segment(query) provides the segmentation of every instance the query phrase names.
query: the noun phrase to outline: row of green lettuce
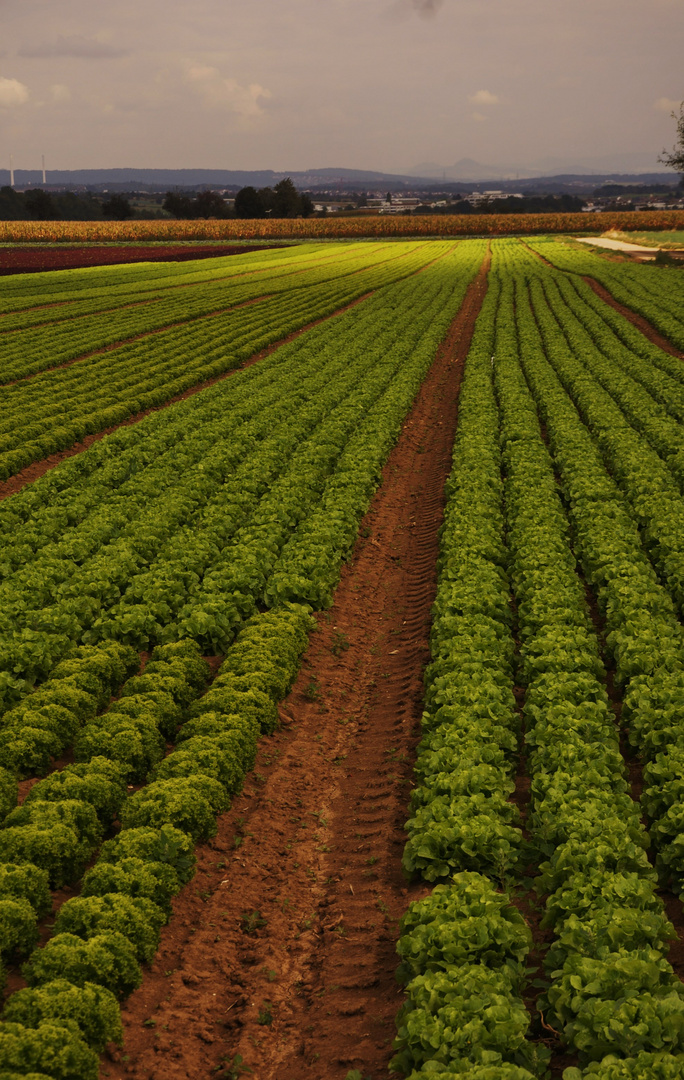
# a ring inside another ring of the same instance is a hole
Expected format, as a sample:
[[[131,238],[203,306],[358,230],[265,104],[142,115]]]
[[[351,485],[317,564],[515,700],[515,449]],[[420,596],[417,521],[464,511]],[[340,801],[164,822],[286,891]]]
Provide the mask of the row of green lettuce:
[[[302,248],[289,264],[278,263],[266,272],[245,272],[236,278],[232,276],[230,259],[212,278],[166,290],[152,298],[133,299],[128,295],[119,298],[119,304],[103,313],[99,304],[92,313],[63,318],[62,305],[38,310],[34,315],[38,322],[35,327],[12,326],[20,320],[17,316],[0,320],[0,382],[9,382],[86,357],[94,351],[121,345],[144,334],[154,334],[155,341],[137,345],[134,354],[140,361],[154,366],[164,345],[173,349],[179,343],[163,332],[261,299],[281,297],[280,305],[270,304],[271,310],[263,315],[265,326],[276,321],[285,301],[295,311],[307,305],[301,301],[306,294],[314,295],[327,285],[324,295],[339,293],[342,303],[373,288],[376,273],[380,273],[380,284],[399,279],[413,270],[413,257],[423,250],[425,262],[433,257],[430,245],[404,244],[397,247],[360,246],[342,249],[336,259]],[[237,338],[240,346],[240,327],[232,321],[218,326],[216,333]],[[203,348],[201,337],[190,333],[182,336],[188,350]]]
[[[549,238],[541,240],[529,239],[528,245],[559,269],[578,275],[589,276],[602,284],[616,300],[643,317],[680,350],[684,350],[684,276],[676,269],[658,266],[629,264],[612,260],[577,247]]]
[[[114,639],[141,649],[186,637],[197,639],[206,653],[224,652],[241,622],[259,608],[293,600],[328,606],[341,563],[351,551],[359,519],[379,481],[382,467],[416,393],[482,259],[484,243],[464,243],[420,274],[381,290],[358,307],[314,329],[238,375],[102,440],[0,505],[0,692],[6,709],[43,678],[76,645]]]
[[[148,335],[90,355],[87,344],[77,352],[79,360],[0,388],[0,478],[5,479],[31,463],[68,447],[81,438],[120,423],[143,410],[158,407],[191,387],[235,369],[245,360],[310,323],[329,316],[365,294],[409,276],[426,266],[435,256],[426,245],[357,273],[334,275],[331,270],[317,272],[323,281],[283,292],[237,308]],[[57,363],[54,350],[47,345],[46,363]],[[108,319],[97,315],[94,321],[108,323]],[[442,244],[442,254],[454,246]]]
[[[624,698],[623,714],[630,742],[645,763],[645,790],[640,803],[649,824],[650,839],[658,850],[656,864],[662,885],[683,889],[681,854],[682,794],[681,722],[677,723],[677,703],[681,701],[684,635],[670,596],[658,581],[628,504],[606,468],[599,448],[570,400],[567,382],[556,377],[558,356],[566,354],[543,333],[545,314],[539,295],[518,265],[515,277],[515,309],[518,321],[518,356],[545,426],[572,530],[573,543],[597,600],[605,623],[605,647],[614,666],[614,679]],[[623,952],[630,936],[637,949],[628,949],[619,978],[605,966],[586,970],[587,985],[594,992],[597,980],[610,981],[610,993],[616,1005],[596,1012],[608,1036],[621,1034],[625,1047],[635,1044],[673,1052],[658,1064],[641,1061],[635,1076],[680,1076],[682,1068],[682,987],[661,958],[671,929],[663,921],[662,903],[652,890],[657,880],[640,849],[647,841],[636,819],[629,823],[627,798],[623,809],[614,816],[607,845],[601,853],[594,840],[594,859],[615,861],[616,890],[597,879],[606,911],[602,916],[611,946],[608,953]],[[609,763],[604,767],[620,795],[621,780]],[[569,999],[583,985],[581,981],[567,987]],[[609,745],[598,727],[599,745]],[[598,755],[591,757],[591,771],[597,769]],[[624,980],[631,982],[631,995],[624,991]],[[586,388],[586,376],[578,374],[578,381]],[[592,939],[598,940],[597,927],[592,927]]]
[[[293,607],[252,617],[237,637],[206,694],[209,669],[194,641],[156,647],[142,674],[128,678],[116,703],[104,714],[83,725],[76,749],[77,762],[33,785],[26,802],[7,816],[0,829],[0,922],[4,953],[10,961],[31,952],[22,970],[28,986],[9,995],[0,1022],[0,1075],[44,1075],[56,1080],[97,1080],[98,1054],[111,1042],[123,1042],[119,1002],[142,982],[141,964],[154,959],[162,928],[172,914],[172,898],[194,876],[194,846],[216,834],[216,817],[227,810],[252,766],[260,734],[273,732],[277,724],[277,702],[286,694],[296,674],[312,621],[305,608]],[[79,895],[61,904],[48,942],[30,952],[37,941],[37,921],[51,906],[50,888],[76,881],[99,848],[98,856],[84,875]],[[134,663],[131,651],[120,645],[99,654],[100,663],[112,656],[120,674]],[[86,647],[69,665],[88,670],[98,650]],[[147,771],[147,784],[132,795],[126,789]],[[102,844],[117,820],[121,830]],[[166,742],[175,739],[176,747],[166,755]]]
[[[684,703],[684,632],[670,593],[660,582],[642,538],[630,504],[607,469],[598,444],[587,429],[551,363],[537,324],[538,308],[532,313],[523,280],[517,283],[516,304],[521,311],[525,310],[524,345],[519,357],[547,431],[558,476],[572,528],[574,544],[587,579],[595,593],[605,624],[605,647],[615,667],[614,677],[623,699],[622,716],[630,743],[645,764],[642,804],[650,823],[650,835],[658,850],[657,864],[663,879],[678,891],[684,890],[681,831],[683,784],[679,746],[682,736],[681,716]]]
[[[253,269],[267,271],[281,262],[288,264],[293,259],[308,257],[301,246],[283,246],[267,250],[258,250],[245,246],[240,254],[202,258],[195,260],[121,263],[11,275],[3,284],[0,312],[11,319],[16,315],[27,314],[48,304],[81,307],[92,302],[103,303],[105,311],[109,302],[115,302],[121,296],[142,297],[166,289],[211,279],[220,271],[229,266],[231,274],[240,275]],[[306,244],[306,252],[318,251],[321,257],[327,244]]]
[[[344,262],[353,256],[353,246],[339,244],[326,247],[313,244],[261,252],[255,251],[244,255],[174,263],[122,264],[114,266],[99,266],[63,273],[50,271],[36,288],[36,275],[12,276],[13,293],[8,292],[6,282],[0,307],[0,334],[10,334],[37,326],[55,325],[123,309],[128,305],[150,304],[176,297],[179,301],[187,293],[192,300],[201,290],[220,286],[223,298],[233,304],[235,295],[248,299],[241,291],[246,287],[255,288],[254,296],[269,294],[272,282],[280,282],[282,288],[291,288],[288,279],[292,274],[309,270],[312,266]],[[372,249],[369,244],[364,250],[372,256]],[[268,287],[258,288],[264,281]]]
[[[684,440],[679,423],[651,398],[647,390],[618,369],[616,361],[621,352],[610,338],[600,347],[582,332],[578,318],[563,302],[543,269],[541,279],[536,266],[530,266],[529,290],[547,355],[563,385],[599,446],[606,464],[620,486],[641,529],[645,545],[656,568],[680,610],[684,610]],[[663,388],[672,402],[680,395],[681,384]]]
[[[517,911],[491,885],[518,876],[531,856],[543,860],[537,889],[546,897],[542,926],[555,933],[544,963],[550,983],[540,1003],[544,1019],[583,1060],[585,1071],[566,1069],[566,1080],[581,1077],[662,1079],[684,1076],[682,1028],[684,989],[663,957],[673,932],[656,891],[657,879],[644,853],[649,841],[629,794],[614,716],[608,706],[599,647],[576,570],[565,512],[518,358],[524,358],[526,374],[543,362],[539,340],[535,343],[524,293],[513,296],[514,266],[495,245],[495,272],[467,363],[442,545],[431,664],[427,674],[426,710],[404,866],[432,881],[455,877],[409,911],[402,926],[400,977],[411,980],[400,1017],[395,1068],[413,1075],[501,1076],[543,1071],[545,1054],[525,1037],[530,1022],[520,998],[531,937]],[[520,638],[519,681],[526,687],[524,713],[531,779],[530,844],[524,840],[516,808],[505,799],[513,789],[518,740],[513,694],[513,645],[507,569],[516,601]],[[492,395],[492,370],[501,408],[501,463],[496,402]],[[509,989],[490,977],[505,968]],[[672,764],[664,780],[676,798]],[[537,396],[546,406],[549,384]],[[505,475],[505,499],[502,503],[501,464]],[[643,803],[655,798],[654,783]]]
[[[670,597],[682,611],[681,546],[682,499],[669,473],[679,480],[678,457],[657,441],[648,429],[643,429],[653,450],[630,428],[611,398],[597,390],[596,385],[564,357],[562,367],[556,350],[551,356],[548,335],[543,340],[556,374],[580,412],[628,502],[617,515],[614,504],[623,504],[615,484],[603,481],[596,497],[603,503],[610,498],[614,522],[612,543],[621,554],[623,601],[620,615],[633,632],[621,654],[630,648],[629,663],[616,657],[625,669],[625,716],[631,725],[630,738],[646,763],[645,778],[651,789],[644,796],[644,807],[654,824],[651,831],[661,850],[659,858],[662,868],[671,864],[674,886],[681,891],[684,885],[679,826],[682,822],[683,764],[677,747],[682,735],[676,716],[684,701],[681,670],[684,663],[684,639]],[[626,598],[630,595],[645,598],[638,634]],[[612,395],[637,429],[642,430],[635,414],[611,387]],[[543,333],[544,321],[538,297],[532,287],[532,295],[537,296],[535,315]],[[601,460],[592,444],[593,469],[601,470]],[[656,577],[646,555],[650,557],[669,596]],[[606,584],[600,577],[598,581],[599,597]],[[589,349],[580,354],[589,365]]]
[[[575,561],[567,516],[557,489],[553,462],[544,444],[535,406],[519,363],[534,355],[530,307],[515,286],[515,263],[506,272],[497,324],[495,379],[501,410],[511,582],[517,607],[520,648],[520,680],[525,689],[524,712],[530,781],[529,833],[542,861],[536,888],[547,899],[541,925],[555,935],[544,959],[550,985],[538,1003],[547,1024],[560,1033],[563,1043],[580,1054],[580,1062],[605,1062],[598,1072],[615,1073],[614,1058],[623,1059],[622,1073],[638,1077],[663,1067],[678,1076],[683,1066],[677,1058],[684,1050],[684,987],[665,958],[674,934],[657,891],[657,875],[647,857],[649,838],[641,819],[641,808],[630,796],[615,716],[608,703],[600,646]]]
[[[390,1066],[416,1080],[437,1074],[446,1077],[466,1076],[472,1080],[528,1080],[543,1072],[549,1054],[527,1037],[531,1019],[523,1000],[532,935],[521,914],[498,888],[517,874],[525,849],[520,816],[509,797],[514,789],[520,730],[513,690],[514,646],[505,542],[498,411],[493,391],[491,358],[498,289],[491,279],[467,360],[459,397],[459,419],[442,529],[431,642],[432,660],[425,673],[426,695],[404,859],[405,872],[437,884],[429,896],[411,904],[401,923],[399,980],[405,984],[406,999],[397,1018],[396,1055]]]

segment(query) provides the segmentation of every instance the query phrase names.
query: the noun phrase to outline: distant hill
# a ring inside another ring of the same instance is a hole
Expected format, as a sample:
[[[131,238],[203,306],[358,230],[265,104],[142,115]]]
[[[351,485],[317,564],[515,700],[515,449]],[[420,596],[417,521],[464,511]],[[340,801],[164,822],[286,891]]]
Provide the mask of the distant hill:
[[[162,191],[177,187],[239,188],[250,185],[259,188],[273,185],[289,175],[298,188],[305,188],[351,184],[372,186],[390,184],[401,186],[415,185],[415,178],[373,171],[338,168],[332,168],[295,172],[267,170],[249,171],[243,170],[195,169],[150,169],[117,168],[84,170],[47,170],[47,186],[87,187],[96,190],[109,189],[146,190]],[[41,170],[27,170],[15,169],[15,186],[19,188],[42,185]],[[0,169],[0,186],[9,184],[10,177],[8,169]]]
[[[177,188],[197,189],[202,187],[235,192],[243,186],[270,187],[288,175],[298,188],[313,191],[416,190],[467,191],[495,186],[501,190],[551,192],[588,190],[603,182],[630,184],[676,184],[679,177],[671,172],[602,172],[581,170],[549,171],[543,174],[515,175],[515,171],[481,164],[471,159],[464,159],[447,170],[429,163],[418,166],[414,174],[390,174],[378,171],[337,168],[312,169],[303,171],[191,169],[142,169],[126,168],[79,170],[48,170],[46,187],[88,189],[95,192],[112,191],[139,191],[162,192]],[[43,186],[41,170],[15,169],[15,188]],[[10,171],[0,168],[0,186],[9,185]]]

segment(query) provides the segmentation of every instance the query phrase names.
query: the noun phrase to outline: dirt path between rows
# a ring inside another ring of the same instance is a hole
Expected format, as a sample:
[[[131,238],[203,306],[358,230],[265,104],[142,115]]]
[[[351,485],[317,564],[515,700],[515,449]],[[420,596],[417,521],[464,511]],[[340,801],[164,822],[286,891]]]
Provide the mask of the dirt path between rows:
[[[614,298],[607,288],[590,276],[582,276],[582,280],[589,285],[599,298],[612,307],[627,319],[654,344],[663,351],[680,359],[684,359],[684,354],[680,351],[666,338],[659,333],[645,318]]]
[[[56,467],[69,457],[82,453],[95,443],[122,427],[136,424],[151,413],[165,409],[202,391],[213,385],[262,360],[277,349],[317,326],[348,311],[371,296],[373,292],[368,292],[330,314],[317,319],[295,331],[252,356],[240,365],[210,379],[199,383],[176,395],[163,404],[140,412],[117,424],[87,437],[69,448],[51,455],[44,459],[34,462],[0,484],[0,501],[16,493]]]
[[[283,730],[262,742],[255,768],[230,812],[220,818],[217,839],[198,850],[198,875],[175,901],[173,918],[163,932],[161,948],[141,987],[124,1006],[125,1049],[103,1060],[102,1076],[165,1080],[239,1075],[239,1058],[261,1080],[342,1080],[354,1067],[377,1080],[387,1072],[400,997],[395,980],[397,922],[411,899],[429,891],[422,885],[407,887],[400,865],[422,699],[422,673],[429,657],[428,641],[445,480],[449,472],[462,367],[487,285],[483,266],[428,375],[385,467],[381,484],[362,525],[352,561],[344,567],[333,607],[319,617],[294,688],[281,707]]]

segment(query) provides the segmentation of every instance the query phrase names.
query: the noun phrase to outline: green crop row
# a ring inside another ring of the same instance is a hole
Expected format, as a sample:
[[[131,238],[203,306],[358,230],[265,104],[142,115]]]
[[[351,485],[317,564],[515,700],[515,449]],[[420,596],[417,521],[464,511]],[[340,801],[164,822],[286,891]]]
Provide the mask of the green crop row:
[[[585,727],[599,742],[582,771],[583,782],[612,786],[617,811],[611,823],[604,809],[607,832],[603,848],[593,839],[590,848],[588,884],[565,889],[573,921],[568,920],[561,947],[596,949],[595,962],[558,990],[557,1003],[579,1002],[582,987],[587,1015],[593,1012],[594,1035],[601,1034],[608,1042],[619,1033],[619,1045],[601,1062],[587,1068],[586,1077],[681,1077],[682,1062],[667,1051],[681,1052],[681,1015],[684,992],[662,957],[668,930],[660,901],[652,892],[657,879],[640,850],[648,840],[620,790],[625,785],[617,768],[611,763],[609,729],[587,710],[592,694],[584,692]],[[570,518],[574,543],[606,619],[606,646],[615,664],[615,684],[626,687],[623,717],[630,717],[630,741],[638,746],[637,732],[658,737],[647,711],[634,708],[644,687],[660,688],[670,666],[681,667],[682,632],[667,594],[658,583],[622,497],[601,461],[600,454],[549,363],[538,328],[539,308],[532,314],[522,286],[514,294],[519,337],[518,356],[545,424]],[[547,919],[567,918],[566,898],[553,910],[553,896],[547,902]],[[658,862],[667,857],[667,834],[659,837],[657,825],[649,831],[660,851]],[[572,872],[576,853],[571,851],[560,871]],[[588,1004],[594,994],[608,998],[610,1005]],[[561,719],[562,740],[568,742],[567,717]],[[599,928],[602,922],[606,939],[601,956]],[[584,790],[577,812],[590,803]],[[575,1080],[579,1072],[568,1069],[567,1080]],[[630,936],[638,948],[624,947]],[[553,885],[547,869],[545,887]],[[623,1061],[615,1061],[631,1051],[633,1056]]]
[[[615,719],[607,700],[599,645],[575,563],[565,508],[558,495],[554,470],[559,470],[574,532],[602,536],[601,581],[579,537],[577,548],[604,610],[610,614],[608,648],[616,664],[616,683],[628,687],[625,705],[634,745],[674,737],[680,678],[662,670],[675,664],[682,630],[643,550],[637,560],[642,576],[640,589],[627,589],[614,528],[624,518],[638,549],[639,535],[586,430],[545,358],[542,342],[551,350],[550,322],[543,339],[539,327],[552,312],[539,310],[547,293],[557,303],[553,286],[533,288],[535,313],[530,306],[530,267],[509,245],[495,244],[494,270],[465,371],[440,558],[431,663],[426,673],[426,703],[404,867],[433,881],[454,879],[411,908],[402,923],[400,980],[408,982],[408,999],[399,1016],[394,1067],[415,1077],[470,1075],[475,1062],[498,1077],[508,1069],[543,1069],[544,1057],[524,1038],[529,1022],[519,997],[530,938],[516,910],[487,883],[489,908],[470,899],[480,870],[494,882],[517,876],[531,855],[543,859],[537,888],[546,899],[542,927],[555,933],[544,963],[551,982],[540,1002],[543,1018],[580,1057],[585,1069],[566,1069],[563,1080],[679,1080],[684,1074],[684,989],[664,957],[674,932],[656,890],[659,879],[644,854],[650,841],[628,789]],[[664,882],[677,874],[684,757],[674,746],[646,769],[643,805],[650,817],[668,818],[660,834],[657,822],[650,831],[660,848],[658,866]],[[509,796],[518,736],[512,689],[514,675],[525,688],[524,718],[530,775],[530,843],[524,843]],[[660,654],[651,656],[643,638],[653,601],[666,620]],[[514,591],[520,649],[514,673],[508,574]],[[548,429],[555,460],[545,447],[521,361]],[[566,346],[560,316],[553,336],[554,356]],[[573,345],[587,351],[590,343],[565,325]],[[656,664],[655,685],[640,674],[647,660]],[[496,1006],[501,1040],[487,1020]],[[497,406],[491,392],[493,374],[500,408],[501,449]],[[563,444],[553,442],[562,417]],[[472,1014],[468,1004],[476,995],[481,1008]],[[491,976],[506,968],[506,981]]]
[[[185,261],[126,263],[13,275],[5,279],[0,302],[0,313],[12,317],[40,309],[45,310],[46,300],[51,305],[84,306],[92,302],[107,302],[121,298],[132,299],[174,288],[214,279],[219,271],[228,270],[228,277],[237,277],[249,272],[268,273],[281,263],[286,267],[301,260],[306,264],[313,256],[319,261],[338,258],[344,248],[352,253],[356,245],[347,242],[327,243],[306,242],[306,245],[290,245],[268,250],[255,250],[245,246],[243,254]]]
[[[40,324],[52,324],[114,310],[128,304],[154,302],[174,295],[174,291],[192,289],[221,282],[224,288],[279,276],[285,280],[288,274],[328,260],[337,261],[353,255],[353,245],[334,244],[329,246],[312,245],[212,259],[173,263],[124,264],[89,268],[84,271],[51,271],[41,278],[41,287],[36,289],[36,274],[6,279],[5,286],[14,285],[14,291],[4,292],[0,305],[0,334],[25,329]]]
[[[598,281],[620,302],[645,318],[677,348],[684,349],[684,276],[675,268],[618,263],[574,246],[549,238],[540,240],[530,239],[528,245],[560,270],[591,277]]]
[[[409,275],[424,267],[432,255],[408,252],[404,258],[364,272],[284,294],[247,307],[175,328],[36,376],[0,390],[3,412],[0,422],[0,478],[6,478],[33,462],[68,447],[83,437],[123,422],[140,411],[160,406],[179,393],[239,366],[243,361],[310,322],[331,315],[360,296]]]
[[[81,894],[61,906],[49,942],[33,952],[22,970],[29,987],[9,996],[0,1023],[0,1074],[29,1064],[57,1080],[96,1080],[97,1054],[107,1042],[123,1040],[118,1002],[141,983],[141,963],[150,961],[157,950],[161,928],[171,914],[171,899],[194,874],[194,844],[216,833],[216,816],[227,809],[253,762],[259,733],[272,731],[277,721],[276,702],[285,695],[296,674],[311,620],[303,608],[293,608],[254,617],[248,622],[227,655],[208,694],[199,698],[209,671],[194,641],[157,647],[142,675],[129,679],[119,700],[95,725],[109,740],[81,744],[80,756],[89,758],[94,772],[78,776],[92,781],[73,789],[78,765],[53,774],[33,788],[31,801],[9,816],[0,832],[0,859],[12,855],[13,865],[0,868],[0,882],[6,883],[8,895],[0,895],[0,911],[28,903],[24,898],[28,888],[59,884],[68,866],[75,877],[116,814],[122,830],[105,844],[83,880]],[[138,775],[139,765],[129,747],[142,739],[163,746],[181,716],[188,721],[180,728],[175,751],[164,758],[162,749],[147,760],[155,763],[147,786],[126,797],[126,783]],[[70,830],[83,851],[66,853],[61,834],[36,842],[36,833],[59,830]],[[32,945],[36,938],[28,933],[14,942],[14,953]]]
[[[411,904],[400,925],[398,980],[406,984],[406,1000],[397,1018],[396,1054],[391,1067],[416,1079],[438,1074],[447,1078],[463,1075],[480,1080],[528,1080],[543,1067],[546,1054],[526,1038],[531,1019],[521,998],[532,937],[520,913],[496,887],[520,870],[524,845],[518,809],[510,802],[519,747],[519,725],[513,692],[513,635],[506,566],[498,411],[492,388],[491,357],[498,288],[490,285],[479,317],[459,396],[459,419],[440,541],[437,594],[433,610],[431,661],[425,673],[425,705],[403,864],[406,872],[438,884],[426,899]]]
[[[548,340],[553,323],[549,319],[549,312],[555,322],[555,346],[563,348],[565,338],[570,351],[615,401],[631,425],[637,429],[666,462],[680,486],[684,486],[684,440],[681,423],[684,419],[684,386],[656,368],[651,360],[643,359],[624,346],[591,306],[582,302],[568,279],[559,274],[542,273],[530,279],[529,288],[533,303],[546,313],[543,329]]]
[[[149,643],[192,636],[214,651],[225,649],[240,621],[265,599],[269,605],[287,598],[326,603],[400,425],[482,257],[483,243],[464,244],[420,275],[382,290],[362,306],[312,331],[236,377],[109,437],[2,504],[0,511],[0,671],[6,704],[22,694],[77,642],[91,644],[109,636],[143,648]]]
[[[564,305],[571,310],[577,321],[595,347],[648,392],[668,414],[680,421],[684,420],[684,367],[680,361],[654,344],[616,310],[597,296],[595,292],[578,277],[551,271],[539,274],[540,282],[558,290]],[[569,333],[568,316],[564,311],[562,322],[562,332]],[[591,347],[585,337],[587,349]]]
[[[668,748],[674,749],[682,734],[679,715],[684,698],[684,633],[668,591],[661,585],[641,541],[636,524],[615,481],[609,475],[597,447],[544,354],[542,343],[529,319],[523,366],[547,429],[573,527],[575,543],[587,577],[597,594],[606,622],[606,644],[615,665],[615,679],[624,696],[623,718],[627,721],[630,741],[648,763],[644,776],[648,786],[658,787],[658,762],[667,772]],[[656,824],[650,830],[660,850],[659,861],[680,891],[684,886],[684,864],[675,858],[679,844],[677,827]],[[656,789],[643,797],[651,820],[659,803]],[[670,812],[676,821],[679,799],[670,798]]]
[[[563,385],[595,439],[607,464],[624,493],[633,513],[643,532],[644,542],[659,573],[680,609],[684,611],[684,499],[679,485],[684,482],[684,446],[679,426],[665,418],[646,417],[646,393],[642,390],[628,394],[624,386],[618,387],[619,378],[597,352],[591,357],[588,349],[580,358],[573,346],[558,338],[558,326],[538,286],[531,288],[535,316],[541,330],[546,352]],[[610,390],[603,389],[594,369],[599,369]],[[629,421],[636,412],[641,419],[632,426]],[[649,442],[658,444],[662,457],[650,446]],[[644,427],[645,438],[639,435],[634,427]],[[519,293],[524,292],[524,282],[519,278]]]
[[[62,906],[51,943],[32,957],[25,971],[32,990],[12,996],[0,1034],[0,1067],[21,1051],[29,1061],[40,1044],[54,1049],[54,1022],[80,1019],[80,1032],[92,1047],[118,1035],[118,1019],[104,990],[129,991],[136,982],[137,962],[152,955],[172,896],[189,856],[188,843],[208,837],[253,758],[257,728],[272,729],[276,719],[274,703],[286,690],[306,637],[297,611],[288,616],[299,636],[289,653],[283,612],[254,617],[239,635],[210,691],[202,700],[190,700],[196,685],[157,669],[179,662],[179,645],[158,646],[144,674],[128,680],[115,704],[102,717],[95,714],[97,686],[70,688],[77,716],[50,713],[49,735],[73,738],[76,763],[34,786],[35,796],[6,819],[0,842],[30,858],[55,886],[80,870],[115,811],[123,826],[118,838],[104,845],[101,856],[85,877],[80,897]],[[430,270],[412,285],[413,309],[398,321],[395,305],[402,297],[391,295],[382,319],[367,320],[368,336],[357,318],[354,361],[348,352],[334,379],[324,364],[312,366],[309,353],[295,373],[301,393],[301,422],[319,436],[308,445],[306,431],[292,422],[298,387],[286,396],[280,433],[250,394],[249,408],[241,418],[220,399],[213,408],[238,437],[207,461],[207,448],[217,444],[216,433],[199,423],[187,437],[199,439],[198,459],[177,450],[166,461],[140,451],[140,440],[124,439],[133,456],[127,465],[98,446],[99,461],[70,466],[71,480],[92,475],[102,496],[102,464],[108,462],[114,508],[122,509],[122,490],[129,484],[141,550],[153,556],[159,537],[149,526],[156,521],[188,523],[188,509],[211,493],[226,497],[226,478],[252,446],[266,451],[233,487],[228,486],[228,498],[255,496],[264,516],[252,526],[254,540],[265,535],[264,557],[278,528],[285,541],[292,532],[292,518],[283,517],[283,507],[318,502],[302,536],[301,557],[291,541],[277,581],[278,593],[315,592],[319,603],[327,603],[389,449],[482,254],[477,244],[457,275]],[[43,493],[38,486],[6,504],[10,563],[21,571],[29,533],[39,542],[33,553],[58,577],[66,552],[52,543],[82,516],[88,499],[67,503],[51,497],[62,491],[73,498],[72,486],[53,476]],[[90,503],[100,531],[88,547],[103,568],[111,559],[101,558],[102,526],[120,533],[122,518],[110,519],[95,495]],[[195,554],[208,550],[215,560],[230,521],[224,499],[207,522],[224,530],[211,544],[200,534]],[[187,491],[169,499],[170,461],[188,463]],[[231,594],[222,578],[212,589],[216,618],[231,610]],[[277,477],[286,431],[295,463],[286,483],[278,488]],[[61,681],[49,679],[17,707],[22,716],[38,714],[30,707]],[[187,718],[174,753],[164,758],[164,742],[172,733],[182,707]],[[149,770],[149,784],[121,803],[122,783],[136,781]],[[160,492],[157,517],[139,518],[154,491]],[[94,583],[91,566],[81,583],[71,582],[66,597],[78,596],[86,580]],[[136,472],[144,460],[150,461],[149,492]],[[57,828],[67,830],[60,848],[45,834]],[[173,438],[159,421],[150,426],[171,445]],[[46,536],[41,527],[41,507],[54,525]],[[234,549],[244,558],[248,537],[244,532]],[[163,586],[179,568],[175,563],[156,583]],[[282,395],[284,385],[273,379],[272,398]],[[245,441],[245,422],[260,423]],[[46,751],[40,728],[34,751]],[[196,462],[207,465],[205,489]],[[33,565],[23,582],[38,582]],[[130,949],[117,933],[133,941],[133,968]],[[23,726],[24,748],[33,729]],[[44,769],[46,760],[36,757],[32,764]],[[40,1024],[39,1042],[29,1031]],[[246,585],[253,589],[256,564]]]
[[[530,833],[543,857],[536,889],[546,896],[543,925],[556,935],[544,961],[552,982],[539,1003],[546,1021],[586,1063],[613,1055],[635,1060],[640,1052],[677,1054],[683,1051],[684,987],[664,958],[674,931],[655,892],[657,877],[645,854],[650,841],[640,819],[641,807],[630,798],[615,718],[608,705],[599,646],[571,548],[568,521],[557,491],[552,460],[543,442],[535,408],[517,357],[530,355],[531,313],[514,290],[509,272],[497,325],[495,376],[502,414],[511,577],[518,612],[524,708],[531,780]]]
[[[0,381],[8,382],[74,361],[95,351],[120,345],[140,335],[153,334],[157,337],[147,362],[154,363],[159,349],[169,345],[167,329],[222,313],[253,300],[282,296],[293,312],[306,305],[305,296],[316,297],[316,291],[327,285],[326,295],[338,293],[343,297],[342,303],[375,287],[382,284],[401,278],[436,256],[431,244],[401,244],[399,250],[358,247],[351,253],[343,249],[336,260],[300,259],[292,267],[279,263],[268,273],[245,273],[237,278],[208,280],[164,293],[143,303],[126,301],[106,314],[97,310],[91,315],[54,322],[49,321],[51,309],[43,312],[44,322],[34,329],[27,328],[0,335]],[[214,334],[239,338],[239,330],[223,320],[215,327]],[[185,335],[187,348],[193,349],[193,337]],[[268,307],[263,315],[267,327],[270,312]],[[144,346],[138,346],[137,356],[144,357]],[[440,254],[453,244],[441,244]],[[0,331],[5,329],[6,318],[0,321]],[[271,306],[277,312],[283,303]],[[109,377],[117,377],[115,369]]]

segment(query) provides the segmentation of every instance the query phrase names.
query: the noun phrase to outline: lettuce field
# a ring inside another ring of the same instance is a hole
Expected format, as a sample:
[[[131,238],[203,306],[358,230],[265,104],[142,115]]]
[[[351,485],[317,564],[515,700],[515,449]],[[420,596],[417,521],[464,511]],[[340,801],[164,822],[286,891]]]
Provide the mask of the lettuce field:
[[[330,239],[208,256],[13,274],[2,279],[0,309],[0,1080],[171,1080],[252,1076],[261,1080],[684,1080],[684,271],[591,253],[567,237]]]

